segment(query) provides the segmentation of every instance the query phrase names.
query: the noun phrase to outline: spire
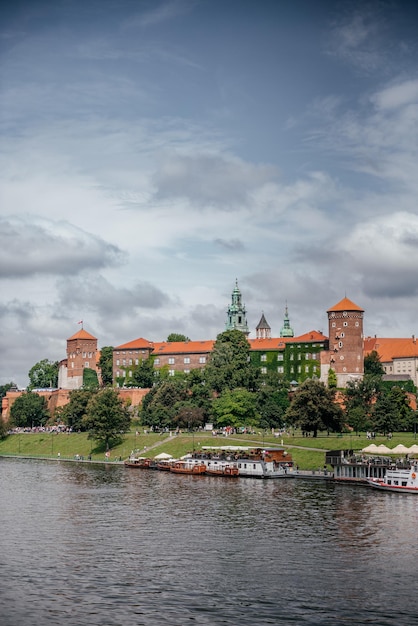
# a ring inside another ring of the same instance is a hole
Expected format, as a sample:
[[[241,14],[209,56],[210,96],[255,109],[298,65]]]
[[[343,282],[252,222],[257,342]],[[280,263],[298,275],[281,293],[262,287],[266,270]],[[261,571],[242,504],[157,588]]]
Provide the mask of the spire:
[[[225,330],[239,330],[243,332],[248,336],[249,332],[246,316],[246,310],[245,305],[242,304],[242,298],[237,279],[236,278],[235,287],[232,293],[231,304],[228,308],[227,315],[227,321],[225,326]]]
[[[259,339],[271,338],[271,328],[266,319],[263,311],[262,314],[260,321],[257,326],[256,329],[256,338]]]
[[[294,336],[294,332],[290,325],[289,317],[288,312],[287,301],[286,303],[285,310],[284,321],[283,325],[280,331],[280,337],[292,337]]]

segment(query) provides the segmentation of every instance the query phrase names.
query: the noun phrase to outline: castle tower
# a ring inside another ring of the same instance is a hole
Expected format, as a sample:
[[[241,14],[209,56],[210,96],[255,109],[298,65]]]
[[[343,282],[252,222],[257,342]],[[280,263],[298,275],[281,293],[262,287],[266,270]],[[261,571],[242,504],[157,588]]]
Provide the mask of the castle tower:
[[[271,328],[267,322],[265,318],[264,313],[262,313],[262,316],[256,328],[256,338],[259,339],[270,339],[271,337]]]
[[[335,371],[337,378],[337,387],[346,387],[348,380],[362,379],[364,372],[363,345],[363,318],[364,310],[346,297],[327,311],[329,324],[329,367]]]
[[[67,340],[67,359],[60,364],[59,375],[59,387],[66,389],[80,389],[83,385],[83,369],[88,368],[97,371],[96,363],[97,355],[97,339],[82,328]]]
[[[232,300],[231,304],[228,308],[227,315],[227,321],[225,326],[225,330],[240,330],[248,336],[249,332],[246,316],[246,312],[245,305],[242,304],[242,297],[239,289],[237,279],[236,281],[235,287],[232,293]]]
[[[286,303],[285,311],[284,322],[282,327],[280,331],[280,337],[294,337],[294,332],[290,325],[288,310],[287,304]]]

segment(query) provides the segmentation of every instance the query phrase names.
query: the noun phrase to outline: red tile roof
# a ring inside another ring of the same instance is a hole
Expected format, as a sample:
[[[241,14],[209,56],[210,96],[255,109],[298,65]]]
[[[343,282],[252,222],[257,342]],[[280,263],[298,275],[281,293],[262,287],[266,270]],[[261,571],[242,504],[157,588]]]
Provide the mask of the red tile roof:
[[[156,342],[153,344],[154,348],[153,355],[164,354],[193,353],[207,353],[212,352],[215,341],[213,340],[209,340],[207,341],[197,341],[175,342]]]
[[[364,339],[364,352],[367,356],[370,352],[375,351],[379,354],[381,363],[386,363],[391,361],[395,358],[399,358],[418,357],[418,343],[414,337],[408,338],[386,338],[368,337]]]
[[[98,339],[83,329],[81,329],[67,340],[67,341],[79,339],[87,339],[96,340]]]
[[[364,309],[361,308],[346,297],[332,307],[326,311],[328,312],[332,312],[332,311],[336,312],[343,311],[355,311],[364,312]]]
[[[126,343],[115,347],[114,350],[141,349],[148,349],[152,350],[154,345],[153,343],[143,338],[138,338]]]

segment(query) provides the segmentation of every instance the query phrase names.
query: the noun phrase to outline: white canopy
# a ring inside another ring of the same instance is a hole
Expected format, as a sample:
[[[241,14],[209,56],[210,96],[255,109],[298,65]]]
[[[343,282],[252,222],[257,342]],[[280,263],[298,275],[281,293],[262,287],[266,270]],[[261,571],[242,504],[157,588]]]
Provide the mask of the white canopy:
[[[396,454],[407,454],[411,452],[410,448],[408,448],[404,445],[403,444],[399,444],[394,448],[393,448],[392,452]]]
[[[387,445],[381,444],[378,446],[377,447],[377,453],[382,454],[389,454],[393,451],[386,446]]]
[[[165,460],[172,459],[172,455],[163,452],[156,456],[155,455],[155,459],[158,460]]]
[[[409,448],[409,452],[413,454],[417,454],[418,452],[418,445],[416,444],[413,445]]]
[[[375,445],[377,444],[371,444],[365,448],[362,449],[362,452],[369,453],[377,453],[378,449],[379,448]]]

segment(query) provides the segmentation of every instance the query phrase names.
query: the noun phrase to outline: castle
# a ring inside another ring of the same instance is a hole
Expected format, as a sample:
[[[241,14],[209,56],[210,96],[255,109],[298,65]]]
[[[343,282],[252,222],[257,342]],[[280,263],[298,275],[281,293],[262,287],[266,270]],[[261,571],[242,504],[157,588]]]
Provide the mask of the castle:
[[[271,329],[263,313],[256,329],[256,339],[248,339],[249,329],[241,292],[236,281],[228,309],[225,330],[240,330],[246,335],[250,346],[250,358],[253,365],[259,368],[262,376],[270,372],[278,373],[294,387],[308,378],[316,378],[327,384],[330,369],[334,370],[338,387],[345,388],[349,381],[361,380],[364,374],[364,357],[372,351],[377,352],[387,378],[394,380],[411,380],[418,387],[418,348],[415,337],[395,339],[391,338],[363,337],[364,310],[346,297],[327,310],[328,322],[328,336],[314,329],[296,337],[290,323],[287,303],[279,338],[271,337]],[[214,345],[214,340],[170,342],[153,342],[143,338],[138,338],[113,348],[113,382],[122,397],[129,397],[133,406],[140,404],[147,390],[131,388],[130,380],[136,368],[142,361],[152,358],[154,369],[167,368],[170,377],[179,371],[187,373],[196,368],[204,368]],[[50,406],[59,406],[68,402],[69,391],[82,387],[85,368],[96,371],[100,382],[99,352],[96,338],[82,328],[67,340],[67,356],[59,364],[59,387],[57,391],[45,390]],[[3,400],[2,417],[7,417],[12,401],[22,392],[10,391]]]

